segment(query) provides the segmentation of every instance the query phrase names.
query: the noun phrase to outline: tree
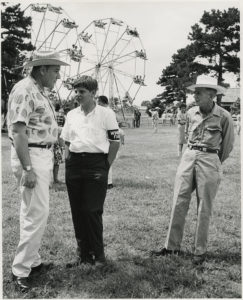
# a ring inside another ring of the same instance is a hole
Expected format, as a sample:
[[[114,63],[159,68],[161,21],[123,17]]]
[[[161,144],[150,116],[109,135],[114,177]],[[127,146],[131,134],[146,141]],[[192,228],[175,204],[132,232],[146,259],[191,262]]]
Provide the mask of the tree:
[[[26,51],[34,50],[34,48],[29,40],[31,35],[30,36],[31,17],[24,16],[24,12],[20,10],[20,4],[12,6],[8,6],[4,3],[2,3],[2,9],[1,13],[2,25],[1,23],[2,29],[1,35],[2,41],[2,54],[1,58],[2,66],[2,77],[1,81],[2,95],[2,99],[3,103],[2,107],[3,111],[2,112],[5,116],[7,112],[7,106],[8,96],[11,89],[14,84],[23,77],[21,68],[18,68],[22,65],[24,58],[25,60]]]
[[[194,82],[195,82],[197,76],[203,73],[207,70],[205,66],[201,65],[194,61],[197,55],[196,50],[193,44],[191,44],[186,47],[178,50],[177,53],[172,56],[172,60],[171,64],[162,71],[162,74],[157,83],[158,84],[165,87],[164,93],[157,95],[166,100],[165,104],[169,104],[175,101],[181,101],[186,102],[186,87]]]
[[[141,106],[147,106],[151,103],[150,102],[149,100],[144,100],[143,102],[142,100]]]
[[[224,81],[223,74],[226,72],[231,72],[237,75],[239,81],[240,67],[240,60],[239,56],[240,46],[240,11],[236,8],[229,8],[228,11],[211,10],[211,12],[205,12],[200,20],[201,26],[197,23],[191,27],[192,31],[188,37],[194,44],[198,57],[206,59],[209,63],[205,65],[207,69],[205,73],[213,72],[217,78],[219,85],[224,85]],[[218,97],[218,102],[220,103],[222,97]]]
[[[200,20],[203,25],[196,24],[192,26],[192,31],[187,38],[192,42],[184,48],[178,50],[176,54],[173,55],[171,64],[164,69],[157,83],[162,86],[166,87],[165,90],[160,96],[166,99],[166,103],[170,103],[176,100],[179,101],[185,101],[186,97],[186,87],[191,84],[195,83],[197,75],[206,74],[213,72],[218,79],[218,84],[225,86],[228,84],[224,83],[223,74],[226,72],[232,72],[239,76],[240,62],[238,55],[240,48],[240,25],[239,10],[235,8],[231,8],[227,11],[212,10],[211,12],[205,12]],[[201,63],[199,58],[206,59],[208,63]],[[218,102],[220,102],[220,97],[218,97]]]

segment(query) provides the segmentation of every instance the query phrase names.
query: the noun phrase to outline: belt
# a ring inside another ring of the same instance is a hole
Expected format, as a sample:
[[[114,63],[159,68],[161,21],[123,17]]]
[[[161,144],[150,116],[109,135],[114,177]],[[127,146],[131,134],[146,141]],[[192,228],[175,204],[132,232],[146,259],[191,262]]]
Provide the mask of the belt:
[[[29,143],[28,146],[29,147],[43,148],[48,149],[52,148],[53,145],[51,144],[41,144]]]
[[[41,144],[37,144],[31,143],[27,145],[29,146],[27,147],[33,147],[47,149],[53,148],[51,147],[54,145],[50,144],[45,144],[47,145]],[[14,147],[14,143],[12,142],[13,147]]]
[[[71,152],[70,150],[70,153],[71,155],[84,157],[89,156],[107,156],[107,154],[103,153],[96,153],[80,152]]]
[[[193,145],[188,145],[188,147],[191,151],[192,149],[194,150],[198,150],[203,152],[214,153],[219,153],[219,151],[215,149],[211,149],[206,147]]]

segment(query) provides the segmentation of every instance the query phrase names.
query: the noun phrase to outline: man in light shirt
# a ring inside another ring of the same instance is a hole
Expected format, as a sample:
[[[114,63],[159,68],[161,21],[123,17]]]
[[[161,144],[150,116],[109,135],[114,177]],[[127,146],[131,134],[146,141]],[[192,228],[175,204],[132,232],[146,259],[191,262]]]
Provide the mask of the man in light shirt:
[[[119,129],[114,113],[106,108],[96,104],[95,95],[97,91],[98,85],[97,81],[89,76],[82,76],[73,83],[73,87],[77,96],[80,106],[70,111],[67,115],[66,121],[61,134],[61,138],[65,141],[66,159],[66,183],[69,197],[76,240],[77,240],[77,260],[67,264],[67,267],[71,267],[90,264],[103,265],[106,261],[103,242],[103,223],[102,218],[104,201],[106,196],[108,172],[116,156],[119,146]]]
[[[233,120],[228,112],[216,104],[213,100],[218,94],[223,94],[225,89],[217,84],[216,79],[204,75],[197,78],[197,83],[187,88],[194,92],[197,106],[192,107],[188,112],[188,122],[186,126],[186,134],[188,137],[188,146],[183,155],[177,171],[174,188],[174,195],[170,223],[164,248],[158,251],[152,251],[151,254],[157,256],[163,256],[173,254],[180,254],[180,248],[183,236],[185,220],[189,207],[192,192],[196,189],[197,201],[197,223],[193,250],[194,256],[192,261],[196,264],[200,264],[205,261],[209,227],[209,223],[212,212],[212,206],[218,189],[222,174],[222,164],[228,157],[233,148],[234,138],[234,131]]]

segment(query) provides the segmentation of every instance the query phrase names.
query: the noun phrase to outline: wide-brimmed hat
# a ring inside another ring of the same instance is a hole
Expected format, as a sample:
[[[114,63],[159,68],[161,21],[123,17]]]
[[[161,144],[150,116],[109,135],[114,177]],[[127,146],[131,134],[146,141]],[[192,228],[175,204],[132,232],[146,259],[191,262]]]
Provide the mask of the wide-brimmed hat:
[[[62,60],[59,52],[47,51],[40,51],[38,52],[33,52],[31,56],[27,62],[23,64],[24,68],[34,67],[33,66],[52,65],[61,65],[65,66],[70,65],[63,60]]]
[[[186,88],[194,92],[196,88],[204,87],[205,88],[209,88],[213,89],[217,91],[217,95],[221,94],[225,94],[226,90],[227,89],[217,84],[217,79],[210,76],[205,75],[201,75],[197,77],[197,79],[196,84],[191,85]]]

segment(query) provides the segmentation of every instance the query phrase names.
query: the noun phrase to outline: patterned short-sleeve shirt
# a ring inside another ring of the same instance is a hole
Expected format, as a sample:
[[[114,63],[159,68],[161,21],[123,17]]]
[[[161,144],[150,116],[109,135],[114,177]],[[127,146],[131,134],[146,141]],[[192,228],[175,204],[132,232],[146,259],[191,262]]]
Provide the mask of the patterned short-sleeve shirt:
[[[43,92],[35,80],[30,76],[28,76],[22,80],[17,83],[13,88],[10,94],[8,104],[8,130],[10,138],[12,138],[12,126],[14,123],[21,122],[25,123],[27,127],[27,134],[29,143],[35,143],[42,144],[53,143],[57,141],[58,133],[58,126],[55,119],[55,113],[54,108],[49,99],[46,93]]]

